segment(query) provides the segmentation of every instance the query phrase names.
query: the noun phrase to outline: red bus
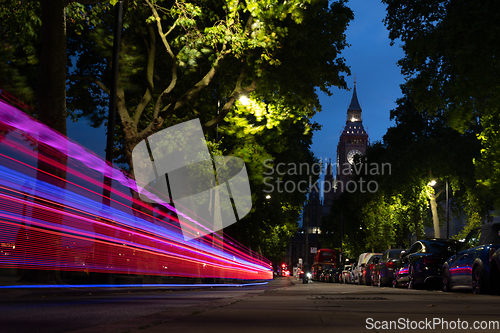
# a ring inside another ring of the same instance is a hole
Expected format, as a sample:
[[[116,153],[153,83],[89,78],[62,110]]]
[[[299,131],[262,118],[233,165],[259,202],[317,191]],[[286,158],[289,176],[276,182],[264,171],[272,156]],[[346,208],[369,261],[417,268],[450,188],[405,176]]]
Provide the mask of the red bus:
[[[332,249],[318,249],[315,255],[312,267],[312,280],[318,280],[322,272],[327,269],[332,269],[336,271],[337,267],[337,251]]]

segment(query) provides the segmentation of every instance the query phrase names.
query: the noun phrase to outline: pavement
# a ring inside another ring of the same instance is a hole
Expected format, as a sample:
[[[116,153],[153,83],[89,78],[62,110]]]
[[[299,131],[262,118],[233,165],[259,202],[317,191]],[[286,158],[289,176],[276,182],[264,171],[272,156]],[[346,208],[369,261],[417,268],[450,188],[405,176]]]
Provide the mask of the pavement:
[[[281,277],[270,283],[277,287],[264,290],[254,290],[226,299],[135,319],[119,325],[98,326],[72,332],[77,333],[139,332],[146,333],[181,332],[212,333],[235,333],[324,332],[408,332],[416,329],[425,332],[456,332],[458,323],[463,330],[465,321],[470,332],[498,332],[500,329],[471,330],[474,321],[500,321],[500,297],[488,295],[472,295],[468,293],[444,293],[436,291],[399,289],[313,282],[305,285],[299,280],[291,277],[284,285]],[[394,325],[391,330],[384,326],[389,323]]]
[[[500,297],[489,295],[472,295],[468,293],[444,293],[436,291],[399,289],[314,282],[303,284],[301,280],[291,278],[275,278],[266,288],[242,289],[228,297],[191,306],[171,309],[167,311],[123,321],[76,330],[70,333],[107,333],[130,332],[152,333],[175,332],[253,333],[306,332],[408,332],[416,329],[425,332],[454,332],[458,329],[464,329],[464,321],[470,332],[499,332],[500,328],[481,330],[476,330],[471,327],[475,321],[489,322],[493,321],[500,322]]]

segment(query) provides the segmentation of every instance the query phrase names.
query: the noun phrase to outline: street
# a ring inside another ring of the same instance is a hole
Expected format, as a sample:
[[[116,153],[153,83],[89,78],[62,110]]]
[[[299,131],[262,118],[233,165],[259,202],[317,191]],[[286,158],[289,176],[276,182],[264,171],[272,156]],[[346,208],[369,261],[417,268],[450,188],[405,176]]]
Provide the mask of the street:
[[[130,329],[158,322],[158,317],[163,320],[175,318],[197,311],[206,310],[215,306],[229,304],[232,299],[245,297],[246,293],[260,293],[266,290],[289,285],[288,281],[284,279],[271,281],[271,285],[242,287],[238,288],[229,287],[185,290],[158,290],[145,292],[138,288],[126,291],[115,289],[104,290],[93,288],[56,291],[52,290],[2,290],[0,294],[0,332],[5,333],[10,332],[17,333],[30,332],[49,333],[66,332],[90,327],[89,333],[99,330],[92,328],[102,324],[111,331],[126,331]],[[116,330],[117,326],[124,329]]]
[[[445,293],[437,291],[397,289],[313,282],[306,285],[293,278],[277,278],[268,285],[236,288],[220,288],[172,291],[116,293],[83,295],[59,294],[3,294],[0,309],[1,332],[129,332],[139,330],[146,333],[173,331],[192,332],[310,332],[319,330],[325,332],[400,332],[418,329],[425,331],[448,332],[464,329],[488,332],[497,331],[500,320],[500,297],[488,295],[473,295],[466,293]]]

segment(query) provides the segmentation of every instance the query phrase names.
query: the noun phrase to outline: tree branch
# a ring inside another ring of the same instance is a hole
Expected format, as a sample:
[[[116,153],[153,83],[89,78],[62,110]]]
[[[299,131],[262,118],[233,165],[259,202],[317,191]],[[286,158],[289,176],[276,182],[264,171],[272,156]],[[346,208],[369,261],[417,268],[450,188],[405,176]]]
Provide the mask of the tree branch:
[[[214,128],[218,124],[222,122],[227,115],[237,99],[242,95],[246,95],[253,91],[257,88],[257,78],[254,78],[251,84],[244,88],[241,87],[242,82],[245,77],[245,71],[243,68],[237,80],[235,87],[228,100],[220,111],[218,115],[211,120],[205,123],[203,126],[204,132]]]
[[[165,95],[166,95],[172,91],[176,85],[177,81],[177,61],[176,57],[171,48],[166,38],[167,35],[172,31],[173,27],[166,33],[163,32],[163,28],[161,24],[161,20],[156,9],[149,0],[145,0],[148,5],[153,13],[157,24],[158,31],[167,52],[171,58],[172,62],[171,73],[171,79],[170,83],[166,89],[161,93],[156,102],[153,115],[153,119],[155,120],[159,115],[162,101]],[[145,130],[146,130],[156,122],[154,120]]]
[[[110,89],[109,89],[100,81],[90,76],[79,76],[71,75],[66,77],[68,79],[66,80],[85,81],[90,82],[95,84],[103,91],[107,94],[109,95],[110,93]]]
[[[133,116],[133,122],[137,125],[142,114],[145,108],[150,101],[151,100],[154,88],[154,83],[153,79],[155,62],[156,40],[156,35],[154,30],[152,26],[148,24],[148,29],[150,36],[148,52],[148,56],[146,72],[146,76],[147,88],[141,100],[137,106]]]

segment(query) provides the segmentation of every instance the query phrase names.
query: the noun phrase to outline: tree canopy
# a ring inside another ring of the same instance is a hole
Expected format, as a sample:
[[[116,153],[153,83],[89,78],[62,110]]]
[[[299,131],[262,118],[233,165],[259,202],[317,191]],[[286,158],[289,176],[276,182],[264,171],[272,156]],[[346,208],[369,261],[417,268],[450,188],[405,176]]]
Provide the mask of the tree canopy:
[[[212,131],[235,112],[234,104],[243,94],[255,102],[250,109],[259,124],[254,130],[276,127],[282,119],[310,117],[320,109],[316,88],[328,93],[331,86],[346,87],[342,74],[350,72],[339,54],[346,45],[344,31],[353,15],[342,0],[331,4],[327,1],[285,1],[271,4],[264,1],[145,1],[129,1],[125,7],[118,93],[118,109],[123,161],[132,168],[130,152],[137,143],[161,129],[192,118],[200,118],[206,131]],[[105,118],[104,105],[109,89],[110,47],[111,35],[109,29],[110,3],[92,6],[81,6],[81,20],[74,21],[69,43],[75,65],[69,76],[69,109],[76,117],[83,115],[91,118],[97,127]]]
[[[498,169],[499,157],[499,111],[500,99],[499,60],[500,46],[497,41],[500,36],[500,5],[499,1],[429,0],[416,2],[407,0],[382,0],[388,6],[385,22],[389,30],[389,35],[393,42],[400,42],[405,53],[405,57],[399,61],[403,74],[407,76],[408,81],[405,85],[411,89],[417,110],[432,114],[440,111],[449,125],[462,133],[471,130],[477,135],[482,144],[481,156],[475,159],[478,172],[478,182],[493,190],[497,199],[500,187]]]

